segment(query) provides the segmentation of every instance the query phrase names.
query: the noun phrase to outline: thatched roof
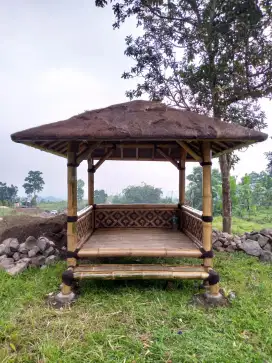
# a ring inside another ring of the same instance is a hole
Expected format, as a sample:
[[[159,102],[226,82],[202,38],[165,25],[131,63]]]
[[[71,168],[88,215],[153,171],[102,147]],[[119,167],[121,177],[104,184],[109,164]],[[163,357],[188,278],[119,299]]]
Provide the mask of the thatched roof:
[[[214,156],[225,151],[255,142],[262,141],[268,138],[266,134],[237,125],[223,122],[197,113],[176,109],[157,102],[143,101],[139,100],[110,106],[106,108],[88,111],[65,120],[28,129],[11,135],[13,141],[26,144],[51,152],[66,156],[68,141],[78,141],[82,150],[88,145],[101,140],[105,146],[130,143],[154,143],[167,144],[173,148],[178,147],[174,140],[186,140],[197,152],[199,140],[212,140],[214,145]],[[99,157],[103,153],[102,146],[100,152],[98,148],[93,155]],[[121,159],[117,152],[110,157],[114,159]],[[155,157],[152,159],[161,159]]]

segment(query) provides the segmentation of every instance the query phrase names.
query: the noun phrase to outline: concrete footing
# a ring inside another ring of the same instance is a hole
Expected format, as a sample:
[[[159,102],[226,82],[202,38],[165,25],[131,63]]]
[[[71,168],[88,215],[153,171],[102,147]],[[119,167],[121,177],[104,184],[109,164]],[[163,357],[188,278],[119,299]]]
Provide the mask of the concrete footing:
[[[214,295],[207,291],[201,294],[198,294],[193,297],[193,304],[196,305],[204,307],[209,307],[224,306],[228,306],[229,304],[229,299],[221,292],[217,293],[219,294]]]
[[[57,309],[63,308],[63,307],[71,305],[76,299],[76,294],[73,292],[68,293],[70,294],[64,294],[61,292],[60,292],[56,294],[49,294],[47,298],[47,303],[48,301],[49,305]]]

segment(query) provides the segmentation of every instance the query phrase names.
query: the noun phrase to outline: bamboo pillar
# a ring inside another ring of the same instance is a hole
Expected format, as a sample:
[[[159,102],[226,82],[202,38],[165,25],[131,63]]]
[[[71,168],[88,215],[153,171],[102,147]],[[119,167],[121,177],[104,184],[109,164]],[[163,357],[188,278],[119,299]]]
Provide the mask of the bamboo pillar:
[[[212,200],[211,177],[211,147],[210,142],[203,142],[202,153],[203,160],[202,164],[203,168],[202,199],[203,220],[202,224],[203,228],[203,247],[206,252],[212,250]],[[213,295],[218,295],[219,291],[219,285],[210,285],[210,293]],[[204,258],[204,266],[207,268],[212,267],[212,258]]]
[[[185,203],[185,169],[186,157],[187,153],[182,147],[181,150],[179,167],[179,204],[181,208]],[[182,229],[182,210],[180,210],[180,215],[179,228]]]
[[[91,158],[89,159],[88,160],[88,203],[89,205],[93,205],[94,203],[94,174],[95,170],[94,168],[93,159]]]
[[[68,161],[67,168],[67,174],[68,196],[68,202],[67,225],[67,251],[75,251],[77,244],[77,168],[76,159],[77,145],[74,143],[69,143],[68,147],[67,160]],[[63,283],[62,292],[65,295],[71,293],[71,287],[64,284]],[[76,266],[76,258],[67,258],[67,266]]]

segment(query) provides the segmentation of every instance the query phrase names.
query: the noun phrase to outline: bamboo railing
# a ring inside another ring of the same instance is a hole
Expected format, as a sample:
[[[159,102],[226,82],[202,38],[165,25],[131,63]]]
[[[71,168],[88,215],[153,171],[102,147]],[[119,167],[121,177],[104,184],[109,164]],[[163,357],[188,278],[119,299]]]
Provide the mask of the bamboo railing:
[[[186,206],[182,206],[181,209],[181,224],[182,232],[183,232],[194,242],[198,245],[202,247],[203,231],[202,224],[202,220],[201,218],[202,214],[200,211],[190,207]]]
[[[78,247],[83,245],[86,240],[90,237],[94,230],[94,211],[93,206],[87,206],[87,207],[83,209],[77,213],[78,218],[77,223],[77,227]]]

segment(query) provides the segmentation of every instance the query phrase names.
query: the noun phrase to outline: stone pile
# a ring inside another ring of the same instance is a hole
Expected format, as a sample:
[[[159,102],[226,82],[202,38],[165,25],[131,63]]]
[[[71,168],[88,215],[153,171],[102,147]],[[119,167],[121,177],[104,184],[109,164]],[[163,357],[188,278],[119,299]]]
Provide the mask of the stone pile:
[[[249,255],[259,257],[260,260],[264,262],[272,262],[272,229],[263,229],[259,232],[255,232],[247,233],[247,232],[240,236],[236,235],[231,235],[227,233],[214,230],[212,235],[213,249],[220,252],[224,251],[228,252],[239,251],[243,251]]]
[[[59,259],[59,251],[55,247],[55,243],[47,238],[45,237],[40,237],[37,239],[32,236],[29,236],[24,243],[19,243],[18,238],[9,238],[3,241],[0,245],[0,269],[3,269],[11,275],[15,275],[23,271],[27,268],[31,266],[36,267],[40,267],[44,266],[49,265],[55,262]]]

